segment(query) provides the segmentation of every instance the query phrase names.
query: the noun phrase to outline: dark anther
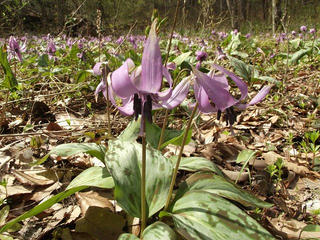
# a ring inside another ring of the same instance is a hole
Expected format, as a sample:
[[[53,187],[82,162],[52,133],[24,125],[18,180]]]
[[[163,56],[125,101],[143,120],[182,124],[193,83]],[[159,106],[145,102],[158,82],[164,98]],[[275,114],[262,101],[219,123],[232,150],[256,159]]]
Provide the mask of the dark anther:
[[[220,120],[221,116],[221,112],[222,114],[221,110],[218,110],[217,115],[217,120]]]
[[[151,124],[152,122],[152,99],[150,95],[148,95],[146,100],[144,104],[143,111],[146,121],[147,119]]]
[[[226,124],[232,126],[236,121],[237,114],[236,113],[233,108],[234,107],[229,107],[231,108],[227,108],[226,111],[225,117],[226,121]]]
[[[138,119],[139,113],[140,115],[142,111],[141,110],[142,104],[141,100],[138,95],[139,94],[134,94],[134,102],[133,106],[135,119],[136,120]]]

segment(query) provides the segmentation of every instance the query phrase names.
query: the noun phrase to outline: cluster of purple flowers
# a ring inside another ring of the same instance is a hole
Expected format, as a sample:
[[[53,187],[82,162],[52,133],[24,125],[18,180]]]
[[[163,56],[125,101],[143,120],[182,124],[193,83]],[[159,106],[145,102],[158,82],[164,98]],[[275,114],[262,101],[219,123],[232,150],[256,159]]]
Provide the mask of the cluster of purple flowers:
[[[199,70],[201,63],[207,59],[208,55],[203,51],[196,51],[196,58],[198,62],[197,67],[193,69],[193,74],[185,78],[173,89],[171,76],[168,70],[169,64],[163,67],[159,44],[159,40],[156,34],[155,23],[153,23],[148,37],[145,43],[142,58],[141,66],[136,67],[131,59],[127,59],[121,67],[112,72],[108,80],[108,88],[104,79],[100,83],[95,92],[96,97],[101,91],[106,98],[108,90],[109,99],[114,106],[118,108],[121,113],[125,115],[135,115],[136,119],[140,114],[151,121],[151,109],[164,108],[171,109],[179,105],[186,97],[192,82],[197,103],[200,111],[204,113],[208,113],[217,112],[219,117],[224,111],[228,125],[232,125],[237,118],[233,108],[244,109],[263,100],[270,90],[270,86],[263,87],[255,97],[247,104],[241,103],[248,96],[248,85],[233,73],[218,65],[212,66],[221,73],[216,74],[211,70],[207,75]],[[241,97],[237,99],[232,96],[227,77],[231,79],[239,89],[241,93]],[[163,77],[167,80],[169,88],[163,91],[161,91]],[[102,74],[96,69],[100,69],[102,63],[97,63],[94,68],[97,74]],[[222,59],[226,57],[219,46],[218,52]],[[116,97],[123,103],[119,105]],[[180,36],[175,35],[176,38]]]

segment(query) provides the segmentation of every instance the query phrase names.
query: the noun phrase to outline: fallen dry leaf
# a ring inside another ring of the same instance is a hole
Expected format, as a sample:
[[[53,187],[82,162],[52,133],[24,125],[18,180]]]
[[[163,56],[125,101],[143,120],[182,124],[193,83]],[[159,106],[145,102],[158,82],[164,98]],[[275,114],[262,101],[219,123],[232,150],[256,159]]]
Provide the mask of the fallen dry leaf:
[[[86,212],[86,215],[82,218],[76,221],[76,232],[84,232],[89,234],[93,237],[97,239],[105,239],[112,240],[116,240],[123,231],[123,228],[125,224],[125,219],[120,215],[114,213],[108,208],[103,208],[94,206],[90,206]]]
[[[307,167],[298,165],[297,163],[289,162],[283,157],[280,155],[272,151],[268,151],[270,152],[264,153],[263,152],[262,156],[265,160],[267,165],[271,165],[274,164],[277,160],[279,158],[283,159],[284,165],[287,169],[293,171],[298,174],[302,176],[304,176],[309,173],[310,173],[310,171]]]
[[[103,208],[109,208],[113,213],[115,210],[113,205],[109,200],[110,194],[103,192],[99,192],[90,191],[86,192],[79,192],[75,194],[77,199],[80,205],[81,210],[83,217],[86,213],[86,212],[90,206],[95,206]]]

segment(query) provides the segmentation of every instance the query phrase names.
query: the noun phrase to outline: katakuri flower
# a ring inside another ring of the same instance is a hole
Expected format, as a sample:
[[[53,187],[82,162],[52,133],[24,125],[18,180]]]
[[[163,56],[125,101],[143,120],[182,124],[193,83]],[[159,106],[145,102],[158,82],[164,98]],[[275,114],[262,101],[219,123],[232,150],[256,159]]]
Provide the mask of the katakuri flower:
[[[242,101],[247,97],[248,93],[248,87],[246,83],[233,73],[229,71],[218,65],[212,65],[222,73],[216,75],[211,71],[208,75],[202,72],[195,68],[193,68],[193,72],[195,76],[194,89],[196,99],[198,103],[199,110],[203,113],[207,113],[218,112],[218,120],[220,117],[222,112],[225,112],[225,117],[227,124],[229,124],[231,127],[236,120],[236,114],[234,108],[242,110],[263,100],[270,90],[272,88],[269,86],[264,86],[252,100],[248,104],[243,104]],[[227,76],[234,82],[240,91],[241,95],[239,99],[234,98],[230,92],[230,87],[228,81]]]
[[[300,27],[300,31],[302,32],[306,32],[307,31],[307,27],[303,25],[303,26]]]
[[[54,40],[50,40],[48,44],[47,50],[48,52],[48,54],[50,58],[54,57],[56,51],[56,47],[54,42],[52,41]]]
[[[167,68],[162,65],[161,53],[158,38],[156,34],[156,22],[153,22],[149,35],[145,43],[142,59],[141,66],[136,68],[133,61],[131,59],[127,59],[122,66],[115,70],[110,76],[109,93],[109,98],[112,104],[119,109],[120,112],[125,115],[135,115],[136,120],[141,113],[142,117],[141,125],[142,126],[145,118],[151,122],[151,110],[162,107],[169,109],[171,109],[179,105],[185,98],[189,89],[189,79],[182,80],[173,90],[171,76]],[[169,84],[169,88],[161,92],[162,82],[162,78],[165,78]],[[106,88],[105,83],[100,83],[98,87],[100,87],[96,94]],[[122,105],[118,105],[115,96],[122,100]],[[141,132],[144,129],[141,127]]]
[[[316,33],[316,29],[315,28],[311,28],[309,31],[310,34],[314,35]]]
[[[11,36],[10,36],[9,40],[9,44],[10,54],[13,56],[17,56],[20,62],[22,62],[22,57],[21,53],[23,48],[25,48],[26,41],[22,47],[21,48],[18,42],[15,37]]]

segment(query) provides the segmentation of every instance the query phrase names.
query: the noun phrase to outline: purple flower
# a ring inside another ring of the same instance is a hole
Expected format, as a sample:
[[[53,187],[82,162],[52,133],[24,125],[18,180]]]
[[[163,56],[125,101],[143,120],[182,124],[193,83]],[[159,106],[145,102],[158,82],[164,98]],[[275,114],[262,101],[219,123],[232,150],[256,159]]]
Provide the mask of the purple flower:
[[[226,54],[225,54],[220,46],[217,47],[217,51],[218,59],[217,57],[218,60],[225,59],[226,58]]]
[[[149,35],[145,43],[141,65],[137,69],[131,59],[127,59],[122,66],[115,70],[111,75],[109,89],[109,97],[112,104],[119,109],[120,112],[125,115],[135,115],[136,120],[141,113],[142,116],[141,131],[143,131],[143,122],[145,118],[150,121],[152,120],[151,112],[152,108],[158,108],[162,107],[172,109],[181,103],[187,95],[189,87],[189,80],[182,80],[173,91],[171,76],[167,69],[162,64],[161,53],[159,45],[159,41],[156,34],[156,20],[151,27]],[[169,88],[161,92],[160,92],[163,76],[168,81]],[[122,106],[120,106],[116,103],[115,96],[116,94],[122,101]],[[100,83],[99,90],[96,91],[96,94],[104,88],[103,83]]]
[[[56,51],[56,47],[53,41],[54,40],[50,40],[48,44],[47,51],[48,51],[48,55],[51,57],[52,57],[54,56]]]
[[[316,33],[316,29],[315,28],[311,28],[309,32],[310,34],[314,35]]]
[[[20,46],[15,37],[11,36],[10,35],[9,42],[9,48],[12,55],[15,56],[15,54],[18,58],[21,63],[22,61],[21,49]]]
[[[241,109],[245,109],[250,106],[255,104],[263,100],[270,90],[271,86],[264,86],[258,93],[249,103],[245,104],[241,103],[248,95],[248,89],[247,84],[238,77],[233,73],[229,71],[218,65],[212,65],[223,74],[214,75],[211,71],[208,75],[203,73],[195,68],[193,68],[193,72],[195,76],[194,89],[196,99],[198,103],[199,110],[204,113],[218,112],[218,119],[221,115],[221,112],[225,112],[227,124],[231,126],[236,120],[236,115],[234,111],[234,107]],[[227,78],[228,75],[240,90],[241,96],[239,99],[234,98],[229,91],[230,87]]]
[[[130,36],[128,40],[132,45],[134,49],[137,49],[136,39],[132,36]]]
[[[173,72],[176,68],[176,64],[174,62],[170,62],[166,64],[167,69],[169,70],[173,70]]]
[[[251,33],[248,33],[244,36],[248,39],[251,37]]]
[[[303,26],[300,27],[300,31],[302,32],[306,32],[307,31],[307,27],[303,25]]]
[[[206,60],[206,59],[208,56],[206,52],[202,51],[197,51],[196,54],[196,60],[198,61],[196,65],[197,69],[200,69],[201,63]]]
[[[66,44],[69,48],[73,48],[72,47],[75,42],[72,38],[68,38],[66,42]]]
[[[122,36],[120,36],[116,41],[117,44],[121,44],[124,40],[124,37]]]
[[[295,38],[296,34],[296,31],[292,31],[291,33],[293,37],[294,36]]]
[[[208,56],[206,52],[202,51],[197,51],[196,53],[196,57],[197,61],[200,61],[201,62],[206,60]]]
[[[273,59],[276,55],[275,53],[271,53],[269,57],[269,59]]]
[[[234,35],[237,35],[238,33],[238,29],[234,29],[233,32]]]

